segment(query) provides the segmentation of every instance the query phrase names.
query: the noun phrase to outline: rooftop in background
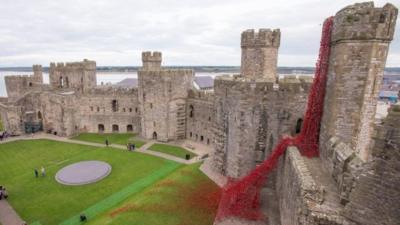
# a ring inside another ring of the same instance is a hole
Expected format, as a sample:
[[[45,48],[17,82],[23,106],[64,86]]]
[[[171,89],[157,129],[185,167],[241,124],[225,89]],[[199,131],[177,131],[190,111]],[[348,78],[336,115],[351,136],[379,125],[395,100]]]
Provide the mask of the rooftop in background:
[[[214,83],[214,79],[210,76],[196,76],[194,80],[194,85],[197,89],[202,90],[208,90],[213,89]]]

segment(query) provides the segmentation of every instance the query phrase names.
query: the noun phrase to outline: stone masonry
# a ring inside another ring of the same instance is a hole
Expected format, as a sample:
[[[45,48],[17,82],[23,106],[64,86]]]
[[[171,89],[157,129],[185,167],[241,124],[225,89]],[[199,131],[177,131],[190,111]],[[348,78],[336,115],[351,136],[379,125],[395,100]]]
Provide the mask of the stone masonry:
[[[257,32],[248,29],[241,35],[241,73],[233,76],[225,75],[216,77],[213,90],[199,91],[193,87],[194,71],[185,69],[169,69],[161,66],[163,55],[159,52],[142,52],[142,67],[138,72],[138,88],[128,88],[96,85],[96,62],[88,60],[78,62],[50,64],[50,84],[44,84],[41,65],[33,65],[33,76],[9,76],[5,78],[8,98],[0,98],[0,115],[6,130],[13,134],[36,132],[40,130],[62,136],[70,136],[85,132],[101,133],[122,132],[134,132],[145,138],[168,142],[181,139],[187,139],[209,145],[215,149],[208,161],[215,173],[235,178],[244,176],[269,156],[280,139],[287,135],[293,136],[300,132],[312,78],[293,75],[280,78],[277,73],[278,49],[280,45],[280,30],[261,29]],[[335,15],[331,46],[327,88],[320,134],[320,158],[303,158],[295,147],[290,147],[269,179],[265,187],[274,198],[263,197],[262,204],[269,206],[267,219],[256,224],[282,225],[400,225],[400,175],[400,108],[394,105],[381,124],[374,120],[378,93],[386,61],[389,45],[393,38],[398,9],[389,3],[379,9],[371,2],[348,5]],[[219,224],[255,224],[236,218],[230,218]]]

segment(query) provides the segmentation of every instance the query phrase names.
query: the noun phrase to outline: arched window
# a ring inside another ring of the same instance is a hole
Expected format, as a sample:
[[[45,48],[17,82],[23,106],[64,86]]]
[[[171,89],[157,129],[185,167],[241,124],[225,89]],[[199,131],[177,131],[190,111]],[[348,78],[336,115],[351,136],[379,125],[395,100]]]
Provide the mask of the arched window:
[[[104,125],[102,124],[98,124],[98,131],[99,133],[103,133],[104,131]]]
[[[189,108],[189,114],[190,118],[193,118],[194,114],[194,109],[193,105],[190,105]]]
[[[119,132],[119,126],[117,124],[113,124],[112,127],[112,131],[115,132]]]
[[[207,140],[207,145],[211,144],[210,143],[210,140],[208,138]]]
[[[133,132],[133,127],[130,123],[128,126],[127,124],[127,132]]]
[[[303,120],[303,118],[302,120],[301,118],[297,120],[297,122],[295,132],[297,134],[299,134],[301,131]]]
[[[65,79],[65,83],[67,84],[65,84],[68,89],[69,85],[69,80],[67,76]]]
[[[42,113],[39,111],[38,110],[37,116],[39,120],[42,120]]]
[[[33,86],[32,82],[29,82],[29,87],[32,87]]]
[[[204,136],[200,136],[200,141],[203,141],[204,140]]]
[[[189,136],[192,137],[192,132],[191,133],[190,131]]]

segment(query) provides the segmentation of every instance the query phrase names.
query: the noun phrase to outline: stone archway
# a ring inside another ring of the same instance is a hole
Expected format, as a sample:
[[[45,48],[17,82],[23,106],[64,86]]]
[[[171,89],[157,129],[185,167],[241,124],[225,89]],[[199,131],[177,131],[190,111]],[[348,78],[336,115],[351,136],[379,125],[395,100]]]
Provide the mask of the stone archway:
[[[98,131],[99,133],[103,133],[105,129],[103,124],[98,124]]]
[[[154,140],[157,140],[157,132],[154,131],[152,136]]]
[[[116,133],[120,132],[119,131],[119,126],[117,124],[113,124],[112,127],[112,131]]]
[[[134,125],[131,124],[127,125],[127,132],[133,132],[133,126]]]

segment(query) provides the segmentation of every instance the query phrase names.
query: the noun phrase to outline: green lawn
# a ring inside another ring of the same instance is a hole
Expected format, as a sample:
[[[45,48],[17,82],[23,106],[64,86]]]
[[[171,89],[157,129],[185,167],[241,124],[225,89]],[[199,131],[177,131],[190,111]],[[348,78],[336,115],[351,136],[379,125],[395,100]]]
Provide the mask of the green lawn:
[[[177,167],[182,166],[174,162],[143,154],[110,148],[103,148],[45,140],[29,140],[0,144],[0,184],[5,186],[8,190],[10,203],[20,215],[25,220],[30,224],[37,221],[44,225],[52,225],[59,224],[87,209],[91,213],[98,213],[118,204],[118,203],[131,196],[132,193],[138,193],[158,180],[162,179]],[[65,166],[83,160],[100,160],[108,162],[112,167],[112,172],[108,177],[96,183],[82,186],[67,186],[57,183],[54,178],[57,171]],[[40,168],[43,165],[46,169],[46,177],[34,178],[33,168]],[[63,224],[76,224],[75,217],[72,223]]]
[[[160,152],[175,156],[181,158],[185,159],[186,155],[186,154],[190,154],[190,158],[197,156],[196,154],[189,151],[181,147],[164,144],[152,144],[154,145],[150,146],[149,150]]]
[[[154,185],[147,188],[140,194],[127,199],[125,202],[101,215],[93,220],[88,221],[87,225],[183,225],[212,225],[214,220],[220,196],[220,188],[210,180],[198,169],[199,163],[182,167]]]
[[[128,143],[132,143],[136,145],[138,148],[145,144],[145,142],[137,139],[134,137],[137,135],[130,133],[107,133],[103,134],[97,133],[82,133],[77,136],[76,136],[71,139],[98,143],[105,144],[105,140],[108,139],[109,143],[112,144],[127,145]]]

